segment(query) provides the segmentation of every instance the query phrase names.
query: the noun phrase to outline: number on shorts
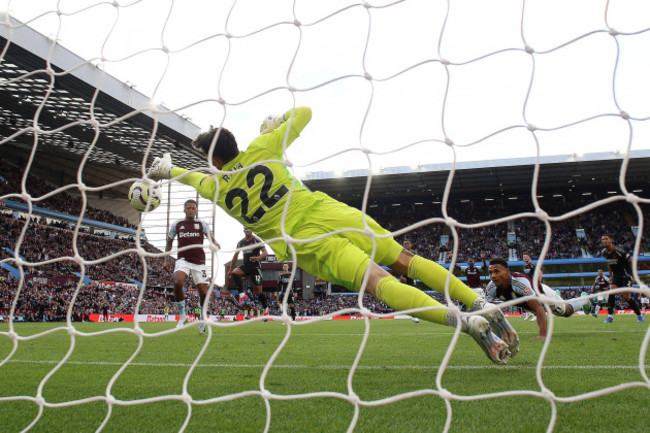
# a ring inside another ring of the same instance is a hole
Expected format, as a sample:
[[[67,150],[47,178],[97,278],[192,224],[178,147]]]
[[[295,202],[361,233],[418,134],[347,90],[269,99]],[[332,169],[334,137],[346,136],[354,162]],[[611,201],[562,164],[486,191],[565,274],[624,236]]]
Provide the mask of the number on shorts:
[[[269,194],[274,180],[273,172],[267,166],[259,165],[248,171],[246,179],[248,188],[251,188],[255,185],[258,174],[263,176],[263,183],[259,195],[261,202],[269,209],[279,202],[278,201],[288,193],[288,188],[282,184],[275,192]],[[257,223],[264,215],[268,211],[261,206],[256,209],[250,217],[248,216],[249,206],[249,201],[248,192],[241,188],[234,188],[227,193],[225,200],[226,207],[231,211],[235,204],[235,199],[239,198],[242,218],[249,223]]]

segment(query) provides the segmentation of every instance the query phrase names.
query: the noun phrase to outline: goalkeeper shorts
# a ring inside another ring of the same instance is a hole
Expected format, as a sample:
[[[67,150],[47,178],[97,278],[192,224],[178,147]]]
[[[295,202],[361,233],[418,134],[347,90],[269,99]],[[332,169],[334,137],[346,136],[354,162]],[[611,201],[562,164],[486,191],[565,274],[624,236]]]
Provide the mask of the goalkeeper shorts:
[[[306,243],[294,243],[298,266],[304,270],[322,279],[356,291],[360,289],[362,279],[374,249],[374,262],[389,266],[396,262],[403,248],[394,240],[389,231],[383,229],[372,217],[366,216],[366,221],[371,231],[381,237],[368,235],[351,229],[365,230],[362,211],[348,206],[327,196],[323,201],[312,207],[309,216],[304,223],[291,234],[295,239],[310,239],[326,235],[326,237]],[[339,233],[330,234],[340,230],[346,230]]]

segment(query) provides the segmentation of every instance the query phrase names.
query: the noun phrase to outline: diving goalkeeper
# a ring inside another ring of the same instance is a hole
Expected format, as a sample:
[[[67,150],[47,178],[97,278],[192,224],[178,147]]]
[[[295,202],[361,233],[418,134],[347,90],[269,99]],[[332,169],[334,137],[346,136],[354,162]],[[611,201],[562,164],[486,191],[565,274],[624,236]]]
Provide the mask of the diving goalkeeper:
[[[366,291],[397,311],[427,307],[439,307],[411,314],[422,319],[443,325],[456,326],[460,317],[462,331],[473,337],[493,362],[502,364],[518,352],[519,336],[499,310],[486,302],[454,276],[450,279],[449,295],[474,310],[489,307],[482,315],[459,316],[420,290],[400,282],[376,263],[388,266],[397,273],[421,281],[434,290],[443,292],[448,273],[446,269],[401,247],[390,234],[370,217],[318,191],[310,191],[291,175],[284,161],[284,143],[290,146],[311,119],[311,108],[297,107],[280,116],[268,116],[261,125],[260,134],[244,151],[240,151],[232,133],[224,128],[215,128],[198,136],[191,144],[207,157],[211,156],[213,165],[222,172],[210,176],[173,166],[169,153],[155,160],[147,175],[154,180],[176,178],[181,182],[192,186],[206,199],[214,201],[231,216],[268,243],[281,261],[292,260],[291,249],[295,249],[298,267],[322,279],[359,292],[366,270],[369,274]],[[293,240],[290,245],[285,242],[285,234]],[[370,263],[374,246],[374,262]]]

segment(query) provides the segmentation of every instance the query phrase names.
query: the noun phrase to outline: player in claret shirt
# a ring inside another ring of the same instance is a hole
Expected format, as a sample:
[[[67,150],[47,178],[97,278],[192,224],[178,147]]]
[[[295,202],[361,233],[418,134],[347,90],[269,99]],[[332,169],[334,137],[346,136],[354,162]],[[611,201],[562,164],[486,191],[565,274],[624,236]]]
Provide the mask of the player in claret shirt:
[[[465,276],[467,280],[467,285],[478,294],[482,297],[486,296],[481,279],[481,275],[483,271],[487,271],[488,267],[484,253],[481,253],[480,257],[483,263],[483,265],[479,267],[475,267],[475,260],[469,257],[467,266],[457,266]],[[450,256],[451,259],[451,253]]]
[[[463,316],[451,311],[419,289],[402,283],[379,265],[387,266],[400,275],[419,280],[434,290],[444,292],[448,274],[444,267],[402,248],[390,234],[369,216],[318,191],[310,191],[289,171],[284,153],[311,119],[311,108],[298,107],[278,116],[268,116],[262,123],[259,136],[244,151],[240,151],[233,134],[224,127],[215,128],[198,136],[193,143],[217,170],[208,175],[173,166],[170,153],[155,159],[148,173],[151,179],[167,179],[174,178],[197,189],[200,195],[222,207],[227,213],[268,243],[281,261],[297,258],[297,266],[316,277],[356,291],[360,291],[367,272],[365,291],[398,311],[430,307],[434,308],[412,314],[427,321],[450,326],[458,326],[475,340],[493,363],[503,363],[518,350],[519,339],[516,332],[498,309],[490,305],[453,275],[449,281],[449,295],[474,310],[482,310],[481,315]]]
[[[196,200],[187,200],[184,205],[185,219],[175,221],[171,226],[168,234],[165,252],[169,252],[172,248],[174,238],[178,237],[178,250],[190,246],[195,246],[192,248],[184,249],[178,252],[178,258],[175,264],[173,276],[175,300],[174,304],[180,317],[176,327],[182,327],[186,322],[187,318],[185,310],[184,285],[189,274],[197,286],[202,308],[207,294],[210,279],[205,266],[206,257],[203,248],[203,242],[206,237],[219,248],[219,244],[215,241],[207,225],[204,221],[197,219],[198,208]],[[164,269],[169,272],[171,268],[169,256],[166,256],[163,265]],[[198,333],[203,334],[206,328],[205,324],[200,324]],[[203,312],[200,317],[203,319]]]
[[[604,271],[602,269],[598,269],[598,275],[595,279],[591,289],[592,293],[599,293],[604,291],[609,290],[610,280],[608,276],[604,275]],[[603,306],[607,305],[608,300],[608,296],[606,295],[599,294],[593,303],[591,313],[594,317],[598,317],[598,313]]]

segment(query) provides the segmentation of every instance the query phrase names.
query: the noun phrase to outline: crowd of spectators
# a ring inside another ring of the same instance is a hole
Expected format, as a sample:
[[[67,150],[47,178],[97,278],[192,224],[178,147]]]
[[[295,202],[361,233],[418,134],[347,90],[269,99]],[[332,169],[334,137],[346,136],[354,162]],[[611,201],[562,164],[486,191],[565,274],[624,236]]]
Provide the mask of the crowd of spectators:
[[[81,215],[82,203],[81,198],[70,195],[67,191],[61,191],[45,199],[40,198],[57,189],[44,181],[33,176],[28,176],[26,182],[26,192],[32,199],[33,205],[51,210],[62,212],[71,215]],[[0,197],[12,194],[22,194],[22,190],[21,186],[23,174],[22,170],[4,160],[0,160]],[[91,219],[129,228],[138,228],[126,219],[114,214],[109,211],[97,208],[87,205],[84,218]],[[6,199],[21,202],[25,201],[21,198],[16,196],[10,196]]]
[[[85,276],[92,280],[140,283],[144,281],[146,268],[146,284],[138,311],[143,314],[161,314],[173,296],[169,274],[163,271],[163,258],[149,255],[162,253],[144,240],[141,244],[144,250],[137,253],[135,239],[94,233],[92,229],[74,235],[74,226],[66,222],[37,217],[30,220],[24,233],[26,220],[11,213],[0,213],[0,259],[32,276]],[[30,320],[63,320],[75,293],[73,316],[79,320],[93,313],[134,314],[141,289],[132,287],[109,290],[85,284],[77,291],[77,283],[55,284],[29,280],[21,287],[16,312]],[[606,233],[611,235],[618,246],[631,251],[635,238],[630,227],[638,225],[635,209],[627,202],[619,201],[595,208],[571,218],[550,222],[551,233],[547,259],[580,257],[587,253],[594,257],[600,256],[600,236]],[[531,214],[496,224],[466,228],[456,227],[459,263],[483,254],[489,259],[496,256],[507,257],[513,247],[520,257],[527,251],[536,259],[541,252],[548,228],[544,221]],[[423,224],[428,218],[442,218],[441,208],[422,206],[386,206],[371,207],[369,213],[390,231],[407,231],[396,238],[399,242],[410,239],[416,253],[430,259],[448,261],[454,246],[453,228],[441,222]],[[450,218],[463,224],[475,225],[527,212],[533,212],[532,205],[522,200],[509,202],[449,202],[447,212]],[[80,214],[81,200],[63,191],[42,200],[38,199],[55,189],[39,179],[27,178],[27,193],[36,200],[35,205],[75,215]],[[357,296],[333,295],[311,300],[297,300],[297,309],[303,315],[322,315],[357,306]],[[0,197],[21,201],[20,197],[10,195],[20,192],[22,175],[17,168],[4,161],[0,161]],[[19,282],[0,269],[0,315],[9,313]],[[133,228],[126,220],[107,211],[88,207],[85,217]],[[555,199],[540,200],[540,205],[548,215],[557,217],[567,212],[566,203]],[[231,315],[239,312],[222,297],[212,296],[210,306],[211,312]],[[391,309],[374,298],[365,295],[363,304],[376,314],[391,313]],[[195,291],[188,291],[188,309],[199,305]],[[650,248],[650,232],[646,223],[643,233],[643,249]],[[588,198],[574,200],[571,204],[576,208],[589,205]],[[277,301],[271,301],[271,314],[280,314]],[[506,241],[509,233],[515,233],[517,241],[509,245]],[[578,228],[583,229],[586,236],[583,240],[575,234]],[[566,298],[576,297],[572,291],[564,291]],[[648,207],[643,207],[644,219],[649,216]],[[441,238],[447,236],[450,241],[442,245]],[[442,295],[434,294],[439,301],[444,302]],[[16,248],[21,260],[15,260]]]
[[[560,259],[588,257],[600,257],[602,248],[599,238],[604,234],[610,234],[617,245],[627,250],[632,250],[635,238],[631,228],[639,225],[634,208],[626,202],[620,201],[598,207],[570,218],[550,222],[550,241],[546,259]],[[515,233],[516,240],[513,246],[519,259],[527,252],[534,258],[539,257],[546,238],[547,228],[544,221],[534,216],[525,216],[497,224],[471,228],[456,228],[458,239],[458,262],[464,262],[471,258],[478,259],[482,251],[488,257],[500,257],[509,258],[508,233]],[[441,222],[436,222],[420,226],[416,224],[431,218],[443,218],[440,207],[415,206],[381,207],[370,208],[369,213],[385,227],[394,232],[414,227],[397,237],[398,241],[410,240],[417,254],[439,261],[449,261],[448,253],[453,251],[454,239],[451,227]],[[478,205],[462,202],[450,202],[448,206],[448,216],[463,224],[476,224],[533,211],[530,204],[518,200],[506,205],[497,202]],[[570,210],[562,200],[549,199],[539,204],[550,217],[558,217]],[[650,250],[650,229],[644,226],[642,251]],[[586,198],[576,198],[571,205],[577,208],[590,204]],[[577,237],[576,229],[583,229],[586,236],[582,241]],[[650,215],[649,208],[645,207],[643,216],[646,221]],[[450,240],[443,245],[441,239],[445,234]]]
[[[147,268],[147,285],[169,285],[168,276],[163,270],[163,258],[137,255],[135,240],[112,238],[96,234],[79,233],[75,242],[74,231],[64,223],[54,222],[49,226],[43,218],[36,220],[31,220],[27,228],[18,252],[24,261],[29,263],[24,272],[32,275],[57,276],[76,275],[82,272],[81,264],[73,260],[76,250],[81,258],[88,263],[84,265],[85,276],[91,279],[125,282],[143,281],[145,263]],[[15,249],[26,222],[23,218],[16,218],[11,214],[0,213],[0,259],[13,258]],[[147,242],[141,242],[142,247],[146,252],[154,254],[161,252]],[[101,260],[116,255],[106,261]],[[70,257],[70,259],[60,260],[64,257]]]
[[[162,291],[150,289],[143,290],[131,287],[124,287],[117,289],[105,289],[82,285],[77,292],[77,284],[45,285],[27,281],[21,288],[13,316],[24,321],[65,321],[73,298],[72,321],[88,321],[92,315],[130,314],[161,315],[165,313],[165,307],[171,306],[172,290]],[[319,299],[295,299],[295,305],[298,316],[321,316],[339,312],[348,309],[359,309],[358,296],[347,294],[333,294]],[[260,313],[261,306],[253,304],[246,304],[240,309],[235,307],[218,291],[210,296],[209,311],[210,315],[248,315],[253,316]],[[8,316],[19,285],[18,280],[11,280],[0,278],[0,316]],[[374,314],[390,314],[395,311],[371,295],[363,295],[363,306]],[[186,310],[190,315],[196,308],[200,308],[197,291],[187,291],[186,296]],[[577,287],[560,291],[564,299],[578,298],[583,291],[589,292],[590,287]],[[269,304],[269,315],[281,315],[281,306],[277,299],[271,297]],[[442,303],[446,303],[443,294],[431,292],[432,297]],[[617,297],[617,309],[624,309],[627,305]],[[345,315],[358,315],[359,311],[346,311]],[[177,314],[172,308],[169,314]],[[142,291],[142,299],[138,303]]]
[[[87,320],[91,314],[135,314],[141,291],[142,296],[137,313],[142,314],[164,314],[165,307],[169,307],[173,296],[171,290],[157,290],[149,288],[143,290],[133,287],[121,287],[117,289],[107,289],[83,284],[78,288],[78,283],[62,284],[51,283],[44,285],[30,280],[21,285],[14,315],[26,321],[65,321],[71,301],[74,299],[72,314],[73,321]],[[339,294],[320,299],[305,300],[296,299],[296,308],[300,315],[319,316],[350,308],[358,308],[358,297]],[[209,310],[211,314],[240,315],[246,310],[257,310],[259,306],[252,304],[246,304],[239,310],[217,290],[210,298]],[[0,278],[0,316],[8,315],[19,286],[19,280],[4,277]],[[374,313],[382,314],[394,311],[371,295],[364,295],[363,305]],[[200,307],[197,292],[193,290],[186,293],[186,311],[191,312]],[[269,305],[269,314],[274,315],[281,315],[281,304],[272,296]]]

